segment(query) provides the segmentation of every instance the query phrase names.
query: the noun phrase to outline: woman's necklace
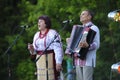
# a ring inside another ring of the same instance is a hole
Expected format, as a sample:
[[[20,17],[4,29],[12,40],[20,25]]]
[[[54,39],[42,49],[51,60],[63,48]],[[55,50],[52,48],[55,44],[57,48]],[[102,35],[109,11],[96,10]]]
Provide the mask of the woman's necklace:
[[[49,30],[48,28],[44,34],[41,33],[41,30],[39,36],[40,38],[44,38],[47,34]]]

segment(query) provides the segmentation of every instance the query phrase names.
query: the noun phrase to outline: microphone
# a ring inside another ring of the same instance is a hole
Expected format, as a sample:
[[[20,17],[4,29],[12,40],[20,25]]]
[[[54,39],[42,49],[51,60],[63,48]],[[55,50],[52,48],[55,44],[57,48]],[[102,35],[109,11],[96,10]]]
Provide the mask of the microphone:
[[[74,20],[69,19],[71,20],[66,20],[61,23],[69,23],[73,21]]]
[[[26,28],[24,29],[31,27],[28,25],[23,25],[19,27],[24,28]]]

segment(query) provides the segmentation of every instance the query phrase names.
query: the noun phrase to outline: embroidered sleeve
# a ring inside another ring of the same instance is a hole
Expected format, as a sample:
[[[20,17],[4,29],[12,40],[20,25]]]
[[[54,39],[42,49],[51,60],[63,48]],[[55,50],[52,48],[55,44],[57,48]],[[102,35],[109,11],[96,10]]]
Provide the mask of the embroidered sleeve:
[[[33,41],[33,45],[35,51],[37,48],[36,43],[35,43],[39,36],[39,32],[37,32],[34,36]]]
[[[54,50],[55,54],[56,63],[61,64],[62,64],[63,56],[63,50],[60,36],[59,34],[55,35],[56,37],[56,38],[52,46]]]

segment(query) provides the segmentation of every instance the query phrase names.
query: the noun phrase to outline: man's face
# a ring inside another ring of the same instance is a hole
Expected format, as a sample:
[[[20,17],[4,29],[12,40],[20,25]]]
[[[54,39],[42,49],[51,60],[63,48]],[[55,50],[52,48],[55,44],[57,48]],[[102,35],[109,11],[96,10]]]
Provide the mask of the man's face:
[[[81,15],[80,16],[80,22],[85,23],[86,23],[90,21],[91,21],[91,15],[87,12],[89,11],[82,11]]]

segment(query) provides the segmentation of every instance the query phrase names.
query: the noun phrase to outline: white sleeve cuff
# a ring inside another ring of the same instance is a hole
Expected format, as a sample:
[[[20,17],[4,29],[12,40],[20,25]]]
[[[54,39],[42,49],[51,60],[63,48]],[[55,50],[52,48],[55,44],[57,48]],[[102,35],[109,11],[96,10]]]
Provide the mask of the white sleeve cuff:
[[[31,55],[34,55],[38,53],[34,50],[33,54],[32,51],[29,51]]]

